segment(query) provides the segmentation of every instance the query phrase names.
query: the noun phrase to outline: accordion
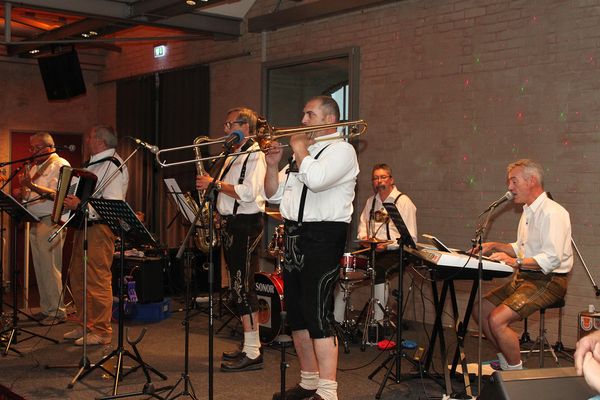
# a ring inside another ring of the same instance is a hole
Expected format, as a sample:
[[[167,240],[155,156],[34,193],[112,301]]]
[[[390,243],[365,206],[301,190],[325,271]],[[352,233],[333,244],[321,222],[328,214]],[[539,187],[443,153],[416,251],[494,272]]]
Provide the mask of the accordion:
[[[83,214],[80,209],[74,210],[64,210],[64,199],[69,195],[76,195],[82,202],[87,200],[94,191],[97,180],[97,176],[88,170],[69,167],[64,165],[60,170],[56,194],[51,218],[52,222],[62,225],[64,225],[74,212],[76,215],[66,226],[80,229],[83,222]]]

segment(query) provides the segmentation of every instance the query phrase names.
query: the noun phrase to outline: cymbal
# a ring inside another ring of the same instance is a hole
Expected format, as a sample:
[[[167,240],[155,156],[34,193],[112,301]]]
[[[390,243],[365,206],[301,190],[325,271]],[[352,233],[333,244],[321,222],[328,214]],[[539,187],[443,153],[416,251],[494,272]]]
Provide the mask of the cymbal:
[[[379,239],[374,237],[375,238],[360,239],[356,240],[357,242],[373,244],[380,244],[384,243],[391,244],[395,242],[394,240]]]
[[[266,209],[265,212],[266,215],[270,217],[276,219],[274,220],[282,221],[283,219],[279,210],[273,209]]]

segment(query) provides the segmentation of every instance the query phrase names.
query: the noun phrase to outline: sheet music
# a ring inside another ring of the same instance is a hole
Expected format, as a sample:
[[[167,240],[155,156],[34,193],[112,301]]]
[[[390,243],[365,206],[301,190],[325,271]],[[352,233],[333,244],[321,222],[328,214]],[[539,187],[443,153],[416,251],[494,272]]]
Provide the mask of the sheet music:
[[[165,178],[164,181],[168,189],[168,193],[171,194],[176,204],[178,205],[179,209],[184,216],[187,221],[191,224],[195,220],[196,214],[196,210],[194,210],[186,200],[184,194],[181,190],[178,184],[174,178]],[[201,226],[200,222],[197,222],[196,226]]]

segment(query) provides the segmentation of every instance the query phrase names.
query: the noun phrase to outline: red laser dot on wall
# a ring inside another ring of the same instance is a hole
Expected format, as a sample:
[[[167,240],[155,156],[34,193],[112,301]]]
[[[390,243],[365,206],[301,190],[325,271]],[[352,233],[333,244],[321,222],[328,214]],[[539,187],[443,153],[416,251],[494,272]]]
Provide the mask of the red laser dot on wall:
[[[516,113],[516,117],[518,121],[523,120],[524,116],[524,112],[520,111]]]
[[[469,79],[465,79],[464,82],[464,86],[467,87],[470,85],[470,81]]]

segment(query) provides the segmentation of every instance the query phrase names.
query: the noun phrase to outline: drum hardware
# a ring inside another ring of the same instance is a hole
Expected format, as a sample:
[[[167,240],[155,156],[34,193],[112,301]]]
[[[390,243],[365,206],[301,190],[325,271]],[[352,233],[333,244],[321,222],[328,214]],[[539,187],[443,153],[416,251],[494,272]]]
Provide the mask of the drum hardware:
[[[283,262],[284,254],[285,241],[284,234],[284,225],[282,224],[276,227],[271,240],[268,245],[267,250],[268,256],[274,257],[276,261],[276,265],[274,273],[281,274],[282,272],[281,266]]]
[[[352,318],[352,313],[354,310],[351,299],[352,287],[359,282],[357,281],[345,281],[341,280],[338,282],[340,289],[343,293],[344,310],[343,319],[341,322],[336,321],[335,324],[336,334],[338,338],[342,343],[344,348],[344,353],[347,354],[350,352],[349,345],[350,341],[356,337],[357,325],[357,319]]]
[[[376,346],[379,338],[379,324],[377,320],[375,320],[375,307],[379,307],[383,311],[384,320],[389,320],[389,315],[388,311],[375,296],[375,282],[376,274],[374,268],[376,260],[376,249],[378,244],[382,243],[391,242],[386,240],[382,240],[375,238],[371,238],[366,240],[362,240],[363,243],[370,243],[370,266],[369,271],[371,275],[370,290],[371,290],[370,297],[360,314],[365,316],[361,343],[361,351],[365,351],[367,345]],[[369,338],[370,331],[374,331],[375,342],[371,342]]]

